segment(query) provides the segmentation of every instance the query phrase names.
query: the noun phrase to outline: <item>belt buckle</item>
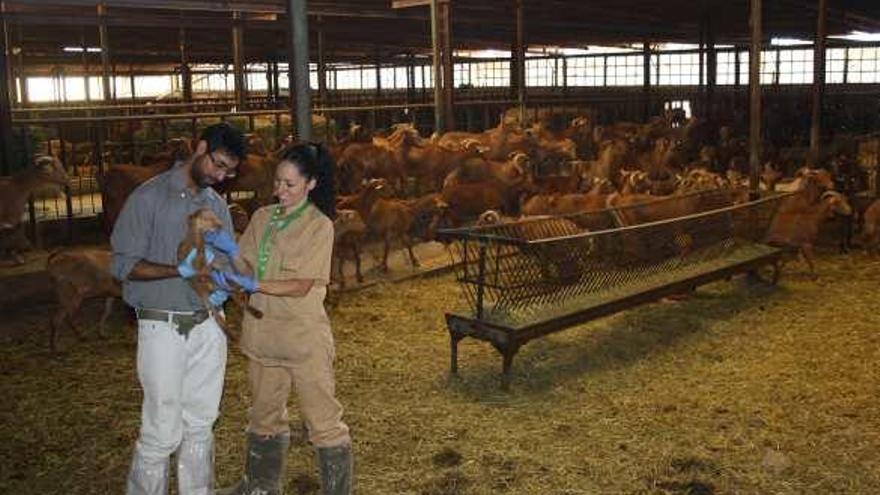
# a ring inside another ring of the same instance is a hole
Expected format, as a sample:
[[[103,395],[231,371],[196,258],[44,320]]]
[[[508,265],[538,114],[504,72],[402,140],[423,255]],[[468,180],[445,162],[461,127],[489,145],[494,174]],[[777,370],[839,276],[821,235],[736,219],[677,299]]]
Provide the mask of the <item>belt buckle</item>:
[[[188,337],[193,328],[208,319],[209,315],[208,310],[195,310],[192,314],[178,314],[172,315],[172,319],[175,323],[177,332],[186,339],[188,339]]]

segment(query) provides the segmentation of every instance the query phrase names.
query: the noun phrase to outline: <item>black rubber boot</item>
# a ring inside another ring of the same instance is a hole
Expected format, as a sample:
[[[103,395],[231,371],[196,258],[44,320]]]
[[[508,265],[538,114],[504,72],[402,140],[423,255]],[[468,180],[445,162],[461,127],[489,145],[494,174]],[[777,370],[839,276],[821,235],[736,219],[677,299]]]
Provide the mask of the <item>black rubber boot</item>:
[[[287,452],[290,442],[289,433],[267,438],[251,433],[247,433],[247,452],[245,473],[236,485],[215,491],[215,495],[282,495]]]
[[[335,447],[319,448],[316,449],[318,458],[321,479],[322,495],[351,495],[353,483],[353,459],[351,445],[344,445]]]

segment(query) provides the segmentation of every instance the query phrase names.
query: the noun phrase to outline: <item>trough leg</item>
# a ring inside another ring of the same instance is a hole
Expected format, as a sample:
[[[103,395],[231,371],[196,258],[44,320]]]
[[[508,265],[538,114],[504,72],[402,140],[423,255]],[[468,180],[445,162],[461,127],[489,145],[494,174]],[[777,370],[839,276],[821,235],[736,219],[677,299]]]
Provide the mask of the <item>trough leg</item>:
[[[501,347],[497,347],[502,356],[502,365],[501,388],[504,391],[508,391],[510,387],[512,363],[515,356],[519,349],[519,345],[513,344],[508,344],[507,346]]]
[[[464,336],[450,329],[450,373],[453,375],[457,375],[458,371],[458,344],[464,337]]]

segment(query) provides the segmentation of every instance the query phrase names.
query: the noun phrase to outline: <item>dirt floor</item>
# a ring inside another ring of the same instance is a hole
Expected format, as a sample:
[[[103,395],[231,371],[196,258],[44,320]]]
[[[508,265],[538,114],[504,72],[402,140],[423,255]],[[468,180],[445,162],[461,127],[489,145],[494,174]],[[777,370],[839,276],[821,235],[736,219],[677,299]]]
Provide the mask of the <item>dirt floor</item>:
[[[880,317],[874,304],[880,279],[880,260],[825,254],[819,261],[818,283],[803,275],[803,264],[789,265],[780,287],[755,286],[738,279],[702,288],[689,300],[649,305],[530,343],[517,356],[511,393],[498,390],[499,357],[486,343],[462,341],[459,379],[448,378],[448,340],[442,313],[462,303],[452,275],[375,286],[342,295],[331,315],[337,346],[337,386],[355,442],[358,494],[562,494],[626,493],[723,494],[880,493]],[[91,329],[82,343],[65,333],[56,356],[48,354],[46,324],[51,307],[41,305],[3,314],[0,333],[0,493],[53,494],[120,494],[139,422],[140,391],[134,368],[135,335],[124,311],[114,313],[111,337],[99,341]],[[236,479],[243,461],[242,438],[248,395],[243,357],[231,349],[221,418],[217,425],[217,477],[221,486]],[[317,493],[317,476],[310,447],[300,441],[289,451],[287,493]],[[83,325],[96,321],[99,304],[87,308]]]

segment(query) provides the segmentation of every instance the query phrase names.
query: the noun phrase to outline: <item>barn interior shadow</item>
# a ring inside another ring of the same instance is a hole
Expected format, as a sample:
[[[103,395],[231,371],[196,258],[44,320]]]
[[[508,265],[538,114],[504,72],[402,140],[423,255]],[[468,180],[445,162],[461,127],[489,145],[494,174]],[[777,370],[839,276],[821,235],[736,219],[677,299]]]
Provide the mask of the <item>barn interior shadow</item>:
[[[630,366],[653,355],[672,349],[689,339],[696,337],[717,322],[727,320],[744,311],[763,310],[764,306],[785,297],[787,290],[782,286],[773,287],[763,284],[751,284],[743,278],[737,278],[730,282],[722,282],[698,290],[687,299],[676,302],[663,302],[644,305],[581,326],[564,329],[559,333],[534,340],[523,346],[515,357],[512,370],[511,391],[507,393],[500,391],[501,356],[493,351],[491,359],[469,359],[467,350],[460,350],[459,375],[449,380],[449,389],[466,400],[501,405],[533,398],[590,373],[598,373]],[[486,342],[476,343],[491,349]]]

